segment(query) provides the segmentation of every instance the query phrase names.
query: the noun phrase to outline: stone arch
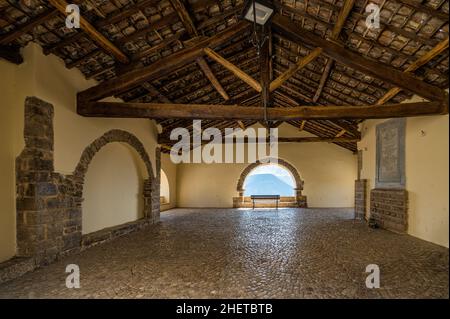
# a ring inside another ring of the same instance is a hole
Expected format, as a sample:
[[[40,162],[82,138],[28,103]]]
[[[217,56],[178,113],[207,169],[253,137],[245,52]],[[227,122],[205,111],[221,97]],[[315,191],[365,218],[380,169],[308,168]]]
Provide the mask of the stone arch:
[[[87,146],[83,152],[72,176],[68,176],[68,182],[73,185],[74,192],[72,194],[74,201],[80,209],[80,214],[82,218],[81,208],[83,200],[84,181],[89,165],[97,153],[105,146],[110,143],[118,142],[127,144],[137,152],[145,165],[148,178],[144,180],[143,190],[144,208],[143,216],[145,220],[153,223],[159,221],[159,196],[160,174],[157,172],[156,176],[154,175],[150,158],[141,141],[134,135],[126,131],[115,129],[107,132]],[[159,169],[158,152],[158,148],[156,156],[158,162],[157,169]]]
[[[27,97],[25,102],[24,115],[24,131],[25,147],[16,159],[16,198],[17,256],[28,257],[33,257],[36,265],[46,264],[56,259],[60,255],[65,255],[93,245],[101,243],[159,221],[160,203],[160,182],[161,150],[158,146],[155,151],[155,173],[153,173],[152,164],[148,155],[143,145],[137,137],[130,133],[122,130],[110,130],[87,146],[83,152],[73,174],[65,175],[54,171],[54,137],[53,122],[54,110],[52,105],[35,97]],[[144,206],[144,218],[137,221],[109,228],[90,234],[82,235],[82,208],[84,179],[89,165],[95,155],[103,146],[114,142],[126,143],[136,151],[145,164],[148,177],[144,182],[143,188]]]
[[[250,173],[254,169],[259,166],[272,162],[276,162],[276,163],[289,171],[294,179],[296,184],[295,190],[296,196],[296,201],[299,207],[307,207],[306,197],[302,195],[304,185],[304,181],[301,179],[300,175],[297,170],[293,165],[286,161],[282,159],[276,159],[270,158],[263,161],[263,162],[259,160],[247,166],[241,173],[236,188],[239,195],[238,199],[238,203],[243,202],[244,198],[244,183],[246,178]]]
[[[145,165],[148,177],[151,181],[154,177],[151,161],[149,156],[140,140],[134,135],[126,131],[116,129],[106,132],[105,134],[98,138],[87,147],[85,149],[82,154],[78,164],[73,175],[82,180],[84,180],[84,178],[90,163],[96,154],[106,145],[114,142],[125,143],[132,147],[139,155],[143,161]]]

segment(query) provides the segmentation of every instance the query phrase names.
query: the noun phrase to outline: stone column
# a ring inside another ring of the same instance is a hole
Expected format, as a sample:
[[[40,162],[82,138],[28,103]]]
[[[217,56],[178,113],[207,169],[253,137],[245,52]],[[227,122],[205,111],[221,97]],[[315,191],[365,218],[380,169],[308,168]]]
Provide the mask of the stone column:
[[[300,208],[307,208],[307,197],[302,195],[302,190],[304,189],[295,188],[294,190],[296,194],[297,207],[298,206]]]
[[[366,215],[367,193],[367,180],[365,179],[355,180],[355,219],[357,219],[364,220]]]
[[[16,160],[16,184],[17,226],[17,256],[35,257],[37,263],[41,264],[50,262],[57,257],[63,246],[61,216],[63,212],[60,208],[62,200],[58,190],[57,177],[53,172],[54,168],[53,159],[53,106],[34,97],[27,97],[25,104],[25,112],[24,129],[25,147]]]
[[[144,180],[143,190],[144,206],[144,217],[148,219],[151,219],[152,215],[152,188],[153,180],[150,178]]]
[[[161,168],[161,149],[158,147],[155,152],[155,166],[156,174],[152,181],[151,188],[151,196],[152,200],[151,211],[151,222],[154,223],[159,222],[160,214],[160,190]]]

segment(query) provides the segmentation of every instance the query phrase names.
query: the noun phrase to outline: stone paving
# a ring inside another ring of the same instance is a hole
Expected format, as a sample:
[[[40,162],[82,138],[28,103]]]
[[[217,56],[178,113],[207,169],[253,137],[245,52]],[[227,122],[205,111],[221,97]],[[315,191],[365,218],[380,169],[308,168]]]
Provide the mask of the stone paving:
[[[382,230],[369,229],[363,222],[353,220],[353,214],[345,210],[331,209],[284,209],[276,210],[212,209],[176,209],[161,214],[161,223],[143,230],[117,239],[109,243],[91,248],[79,254],[66,257],[46,267],[37,270],[0,286],[0,298],[420,298],[448,298],[449,272],[449,253],[448,249],[405,235],[401,235]],[[69,289],[65,287],[65,266],[72,263],[78,264],[81,271],[81,289]],[[368,264],[378,264],[381,272],[381,289],[367,289],[365,285],[366,276],[365,269]]]

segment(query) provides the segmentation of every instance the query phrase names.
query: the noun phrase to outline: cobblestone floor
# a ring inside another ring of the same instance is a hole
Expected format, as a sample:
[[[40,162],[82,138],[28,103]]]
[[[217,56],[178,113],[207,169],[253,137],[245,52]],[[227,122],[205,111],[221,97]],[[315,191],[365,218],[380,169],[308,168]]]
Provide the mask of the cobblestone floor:
[[[269,210],[193,209],[179,209],[162,213],[161,223],[152,227],[69,257],[0,286],[0,298],[224,298],[387,298],[448,297],[449,271],[449,253],[448,249],[405,235],[399,235],[387,231],[369,229],[365,224],[351,219],[353,215],[340,210],[284,209],[277,211]],[[70,263],[79,264],[81,272],[81,289],[67,289],[65,285],[65,266]],[[369,290],[365,286],[367,264],[378,264],[381,272],[381,288]]]

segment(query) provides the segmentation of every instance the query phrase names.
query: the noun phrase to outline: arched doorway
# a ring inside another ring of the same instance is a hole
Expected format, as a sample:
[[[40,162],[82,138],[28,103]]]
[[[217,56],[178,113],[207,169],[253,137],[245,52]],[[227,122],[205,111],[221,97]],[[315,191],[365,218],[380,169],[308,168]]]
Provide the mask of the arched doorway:
[[[264,172],[264,167],[267,167],[266,172],[276,173],[286,175],[285,181],[288,186],[292,187],[291,196],[283,196],[283,194],[273,194],[276,195],[282,195],[282,202],[289,203],[289,204],[281,206],[296,207],[307,207],[307,201],[306,196],[302,196],[302,192],[304,183],[295,167],[286,161],[281,159],[277,159],[276,164],[271,164],[268,162],[275,163],[275,161],[266,161],[263,163],[259,161],[251,164],[244,169],[241,174],[238,181],[237,186],[238,197],[233,197],[233,207],[250,207],[250,194],[245,189],[247,177],[251,177],[253,172]],[[261,191],[269,191],[271,190],[263,189]],[[288,187],[286,187],[286,191],[288,191]],[[263,194],[266,195],[273,195],[271,194]],[[274,166],[267,166],[269,165],[276,165]]]

